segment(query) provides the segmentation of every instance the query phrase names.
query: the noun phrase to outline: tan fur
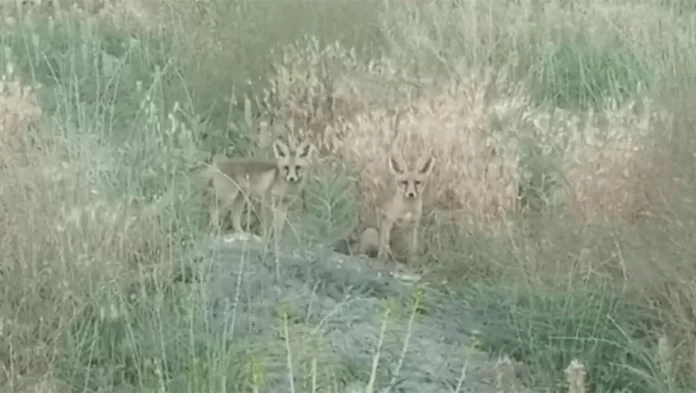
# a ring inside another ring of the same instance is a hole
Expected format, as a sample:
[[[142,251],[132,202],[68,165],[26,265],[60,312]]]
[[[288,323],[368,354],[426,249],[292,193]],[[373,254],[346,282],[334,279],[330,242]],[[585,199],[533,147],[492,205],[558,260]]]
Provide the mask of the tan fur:
[[[380,205],[379,214],[379,242],[377,256],[379,260],[384,260],[393,255],[390,247],[392,230],[397,228],[408,230],[409,258],[415,257],[418,246],[418,232],[423,206],[423,194],[433,168],[434,159],[430,157],[418,161],[415,170],[409,169],[402,160],[392,156],[388,161],[393,183],[393,193],[391,199]],[[364,233],[365,247],[369,247],[370,233]]]
[[[267,233],[271,228],[277,233],[282,229],[287,215],[288,203],[288,192],[298,187],[303,177],[305,170],[310,166],[310,159],[313,148],[307,141],[292,149],[280,140],[276,140],[273,144],[273,149],[275,160],[263,160],[248,158],[232,158],[220,157],[215,159],[213,165],[205,169],[201,174],[204,178],[212,180],[215,196],[219,202],[219,208],[211,205],[211,225],[219,225],[222,213],[230,213],[232,217],[233,229],[238,232],[242,232],[241,218],[244,207],[248,199],[255,199],[260,201],[262,205],[262,229]]]
[[[379,248],[379,233],[377,229],[369,227],[362,231],[359,243],[359,253],[362,255],[372,255],[376,254]]]
[[[379,246],[379,233],[377,229],[372,227],[365,228],[360,232],[356,226],[348,236],[337,241],[334,245],[334,251],[348,255],[366,255],[372,257],[376,256]]]

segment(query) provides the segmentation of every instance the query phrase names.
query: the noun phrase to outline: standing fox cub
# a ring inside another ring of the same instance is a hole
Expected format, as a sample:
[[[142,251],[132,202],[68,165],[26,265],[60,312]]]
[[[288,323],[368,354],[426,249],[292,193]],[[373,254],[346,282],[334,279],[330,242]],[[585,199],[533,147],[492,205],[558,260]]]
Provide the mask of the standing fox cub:
[[[342,250],[347,248],[350,253],[354,252],[374,256],[383,261],[393,256],[391,246],[393,229],[403,230],[407,234],[408,252],[409,258],[414,258],[418,248],[418,234],[423,205],[423,193],[425,189],[434,165],[434,159],[430,157],[418,161],[415,169],[411,169],[401,160],[393,156],[388,159],[389,170],[392,177],[392,188],[390,197],[378,205],[377,228],[369,226],[360,232],[360,237],[356,238],[357,232],[337,246]]]
[[[310,166],[310,157],[314,147],[306,141],[296,146],[291,142],[292,149],[280,140],[276,140],[272,146],[275,160],[262,160],[250,158],[238,158],[216,157],[212,165],[203,170],[199,175],[209,181],[212,180],[215,197],[219,203],[218,208],[213,204],[210,211],[211,224],[216,225],[220,224],[221,214],[231,214],[233,229],[238,232],[243,232],[241,221],[243,210],[249,198],[258,200],[262,203],[261,212],[261,219],[262,229],[266,234],[271,228],[277,235],[283,227],[287,214],[289,199],[287,193],[299,185],[302,179],[305,171]]]

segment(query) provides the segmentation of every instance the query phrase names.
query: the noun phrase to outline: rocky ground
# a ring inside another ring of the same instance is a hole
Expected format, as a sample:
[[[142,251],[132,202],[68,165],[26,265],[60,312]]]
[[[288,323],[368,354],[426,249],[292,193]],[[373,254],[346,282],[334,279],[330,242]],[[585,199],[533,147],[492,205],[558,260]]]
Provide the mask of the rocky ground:
[[[302,251],[283,246],[276,253],[254,237],[214,239],[196,253],[196,271],[206,295],[212,333],[223,333],[236,343],[242,342],[265,359],[270,391],[288,392],[286,333],[294,361],[293,365],[296,384],[301,384],[301,370],[307,359],[318,358],[319,369],[332,370],[332,381],[345,387],[339,391],[363,391],[368,383],[383,324],[387,322],[376,375],[375,391],[412,392],[454,392],[464,370],[465,376],[459,392],[495,392],[495,361],[486,354],[474,348],[470,333],[474,327],[460,301],[418,283],[417,276],[386,274],[371,267],[370,260],[344,256],[329,250]],[[422,304],[408,329],[417,292],[421,294]],[[288,333],[283,326],[283,315],[287,315]],[[384,312],[391,309],[387,320]],[[406,353],[401,356],[407,340]]]

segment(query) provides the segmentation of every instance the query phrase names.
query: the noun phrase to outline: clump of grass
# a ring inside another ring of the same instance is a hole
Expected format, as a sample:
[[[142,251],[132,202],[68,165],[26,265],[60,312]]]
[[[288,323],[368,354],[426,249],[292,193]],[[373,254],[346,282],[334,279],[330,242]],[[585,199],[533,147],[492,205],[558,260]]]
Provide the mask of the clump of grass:
[[[560,286],[539,286],[528,291],[522,289],[514,293],[491,293],[491,303],[488,307],[481,303],[481,312],[494,316],[487,324],[486,333],[480,340],[488,350],[505,353],[530,366],[542,381],[537,382],[542,386],[560,386],[564,380],[562,369],[575,358],[582,359],[592,377],[590,382],[592,390],[610,391],[627,387],[632,391],[650,391],[651,387],[646,390],[646,380],[639,378],[639,372],[650,372],[655,365],[643,352],[644,344],[639,343],[647,332],[638,327],[643,325],[642,312],[635,310],[610,288],[587,288],[571,281],[565,290]],[[501,296],[506,300],[497,305]]]
[[[113,296],[127,298],[135,292],[148,286],[159,277],[167,277],[172,266],[168,262],[170,244],[158,221],[159,211],[152,212],[126,200],[114,200],[107,195],[99,177],[107,173],[97,166],[99,161],[109,158],[92,154],[105,152],[89,142],[74,137],[67,140],[52,140],[48,144],[42,137],[35,141],[36,150],[26,156],[26,162],[14,163],[3,169],[2,194],[0,198],[3,214],[0,242],[3,250],[2,305],[5,327],[3,361],[13,365],[8,375],[10,383],[21,383],[23,375],[51,375],[55,370],[56,344],[75,319],[88,308],[104,311],[120,306]]]
[[[518,385],[519,383],[517,379],[515,369],[512,362],[508,356],[504,356],[497,361],[496,366],[496,387],[499,393],[517,393],[520,391]]]
[[[359,173],[358,183],[365,215],[373,216],[378,203],[391,193],[389,174],[385,157],[391,154],[400,155],[411,161],[431,155],[438,158],[436,171],[426,190],[426,200],[446,210],[463,225],[482,227],[517,209],[517,192],[519,181],[519,162],[515,145],[515,137],[508,132],[518,126],[521,118],[525,116],[525,97],[497,94],[496,89],[504,85],[503,77],[498,80],[487,79],[485,72],[474,73],[463,82],[443,86],[439,92],[422,93],[395,108],[373,109],[357,115],[351,120],[340,122],[335,126],[340,136],[338,155]]]

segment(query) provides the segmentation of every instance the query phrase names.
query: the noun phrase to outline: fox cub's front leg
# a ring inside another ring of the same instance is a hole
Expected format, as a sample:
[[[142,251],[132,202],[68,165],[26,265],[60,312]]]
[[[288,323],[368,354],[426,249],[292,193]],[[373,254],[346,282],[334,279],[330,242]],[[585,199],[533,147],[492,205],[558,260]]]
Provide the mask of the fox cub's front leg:
[[[384,261],[384,260],[388,259],[391,254],[390,244],[391,232],[394,223],[390,220],[384,219],[380,226],[379,241],[379,246],[378,251],[377,258]]]
[[[418,243],[419,227],[417,222],[410,230],[410,235],[408,253],[408,262],[410,263],[414,262],[417,256],[418,250]]]

